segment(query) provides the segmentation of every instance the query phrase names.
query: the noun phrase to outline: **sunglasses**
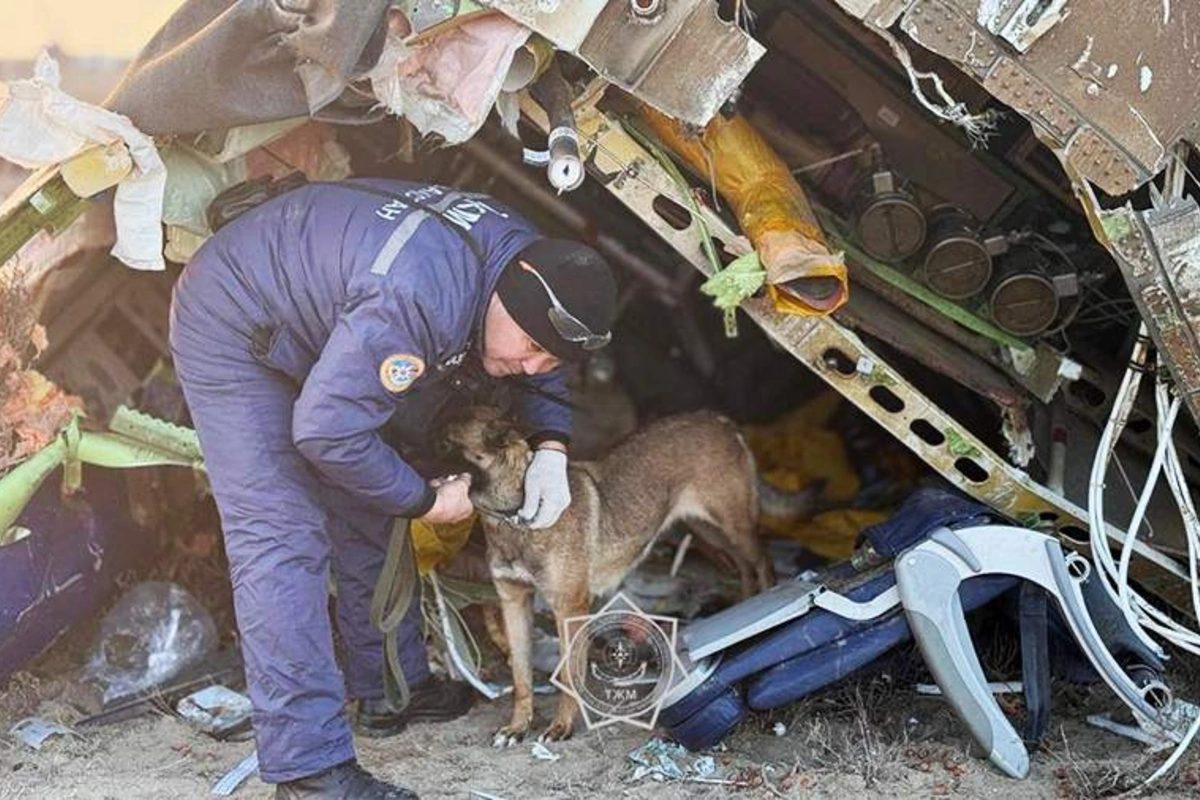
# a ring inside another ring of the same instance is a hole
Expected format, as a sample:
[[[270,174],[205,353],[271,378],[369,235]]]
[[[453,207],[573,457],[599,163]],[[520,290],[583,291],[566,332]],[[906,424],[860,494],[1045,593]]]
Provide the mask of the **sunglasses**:
[[[583,349],[588,351],[597,350],[608,344],[612,337],[611,331],[601,334],[596,334],[581,321],[567,311],[547,282],[534,267],[522,261],[520,265],[522,269],[530,273],[540,282],[551,302],[551,306],[546,313],[556,332],[566,341],[580,344]]]

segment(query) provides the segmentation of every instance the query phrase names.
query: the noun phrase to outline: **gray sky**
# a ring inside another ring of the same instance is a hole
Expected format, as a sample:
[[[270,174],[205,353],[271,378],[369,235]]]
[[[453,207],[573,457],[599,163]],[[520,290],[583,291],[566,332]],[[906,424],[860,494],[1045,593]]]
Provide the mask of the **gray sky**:
[[[56,43],[68,54],[74,56],[107,56],[130,59],[180,4],[182,0],[0,0],[0,59],[32,59],[45,44]]]

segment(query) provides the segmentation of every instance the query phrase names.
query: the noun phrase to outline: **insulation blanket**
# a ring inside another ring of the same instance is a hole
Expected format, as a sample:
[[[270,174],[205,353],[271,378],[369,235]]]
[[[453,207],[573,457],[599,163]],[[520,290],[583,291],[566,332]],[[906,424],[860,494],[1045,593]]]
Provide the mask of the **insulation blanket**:
[[[112,255],[134,269],[163,270],[161,217],[166,171],[153,141],[123,116],[73,98],[61,89],[58,64],[43,50],[36,62],[34,76],[30,79],[0,85],[0,157],[26,168],[35,169],[60,163],[90,147],[120,141],[128,148],[135,169],[117,185],[114,203],[117,236]]]

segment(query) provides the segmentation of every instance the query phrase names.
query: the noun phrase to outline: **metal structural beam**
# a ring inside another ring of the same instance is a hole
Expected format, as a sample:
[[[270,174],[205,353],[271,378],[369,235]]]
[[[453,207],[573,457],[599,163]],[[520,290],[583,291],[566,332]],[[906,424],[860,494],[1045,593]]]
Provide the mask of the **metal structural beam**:
[[[788,315],[777,312],[767,299],[749,299],[741,308],[774,340],[865,414],[877,421],[949,482],[1022,525],[1056,533],[1071,549],[1088,552],[1086,511],[1040,484],[1002,459],[920,392],[852,332],[831,319]],[[710,275],[711,268],[701,249],[702,228],[694,218],[681,230],[658,213],[664,198],[686,209],[693,204],[662,166],[610,116],[597,112],[580,115],[580,133],[585,142],[589,167],[594,177],[699,271]],[[1191,597],[1187,573],[1173,558],[1135,541],[1134,576],[1147,590],[1186,613]],[[704,226],[719,243],[733,244],[742,238],[716,215],[702,209]],[[1117,546],[1125,541],[1125,533],[1110,524],[1107,534]]]
[[[1129,207],[1098,212],[1108,248],[1114,255],[1141,315],[1146,322],[1159,353],[1170,366],[1172,376],[1194,419],[1200,421],[1200,207],[1193,198],[1174,200],[1161,208],[1138,212]]]

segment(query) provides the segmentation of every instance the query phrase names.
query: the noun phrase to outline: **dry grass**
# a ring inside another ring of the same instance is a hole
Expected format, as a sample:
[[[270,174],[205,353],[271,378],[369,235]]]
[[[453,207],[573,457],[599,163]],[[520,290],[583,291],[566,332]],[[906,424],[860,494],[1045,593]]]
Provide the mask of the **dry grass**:
[[[891,680],[875,678],[846,684],[797,704],[792,711],[792,721],[788,728],[792,736],[801,738],[801,749],[809,751],[813,767],[821,772],[858,775],[867,789],[895,779],[902,765],[901,755],[909,743],[904,723],[897,725],[897,717],[903,719],[898,695]]]
[[[23,279],[22,270],[0,272],[0,307],[4,312],[0,317],[0,346],[7,343],[20,355],[28,348],[31,333],[36,322],[32,307],[32,292]]]
[[[1147,788],[1142,784],[1158,767],[1170,752],[1146,754],[1134,759],[1086,758],[1077,756],[1072,750],[1068,738],[1061,734],[1059,746],[1053,749],[1058,796],[1075,800],[1090,800],[1122,796],[1137,797],[1150,797],[1170,793],[1182,795],[1200,795],[1200,757],[1195,755],[1187,756],[1168,774]]]
[[[27,391],[22,376],[46,345],[45,329],[38,325],[32,299],[32,291],[24,282],[22,269],[0,273],[0,474],[15,460],[29,453],[19,452],[27,443],[29,431],[22,431],[21,412],[12,401],[21,393]]]
[[[30,291],[25,285],[18,273],[0,273],[0,409],[4,408],[14,390],[14,384],[8,380],[9,376],[25,367],[30,345],[30,340],[36,320],[32,311]],[[0,415],[0,464],[4,463],[15,444],[16,433],[6,425],[4,418]]]

